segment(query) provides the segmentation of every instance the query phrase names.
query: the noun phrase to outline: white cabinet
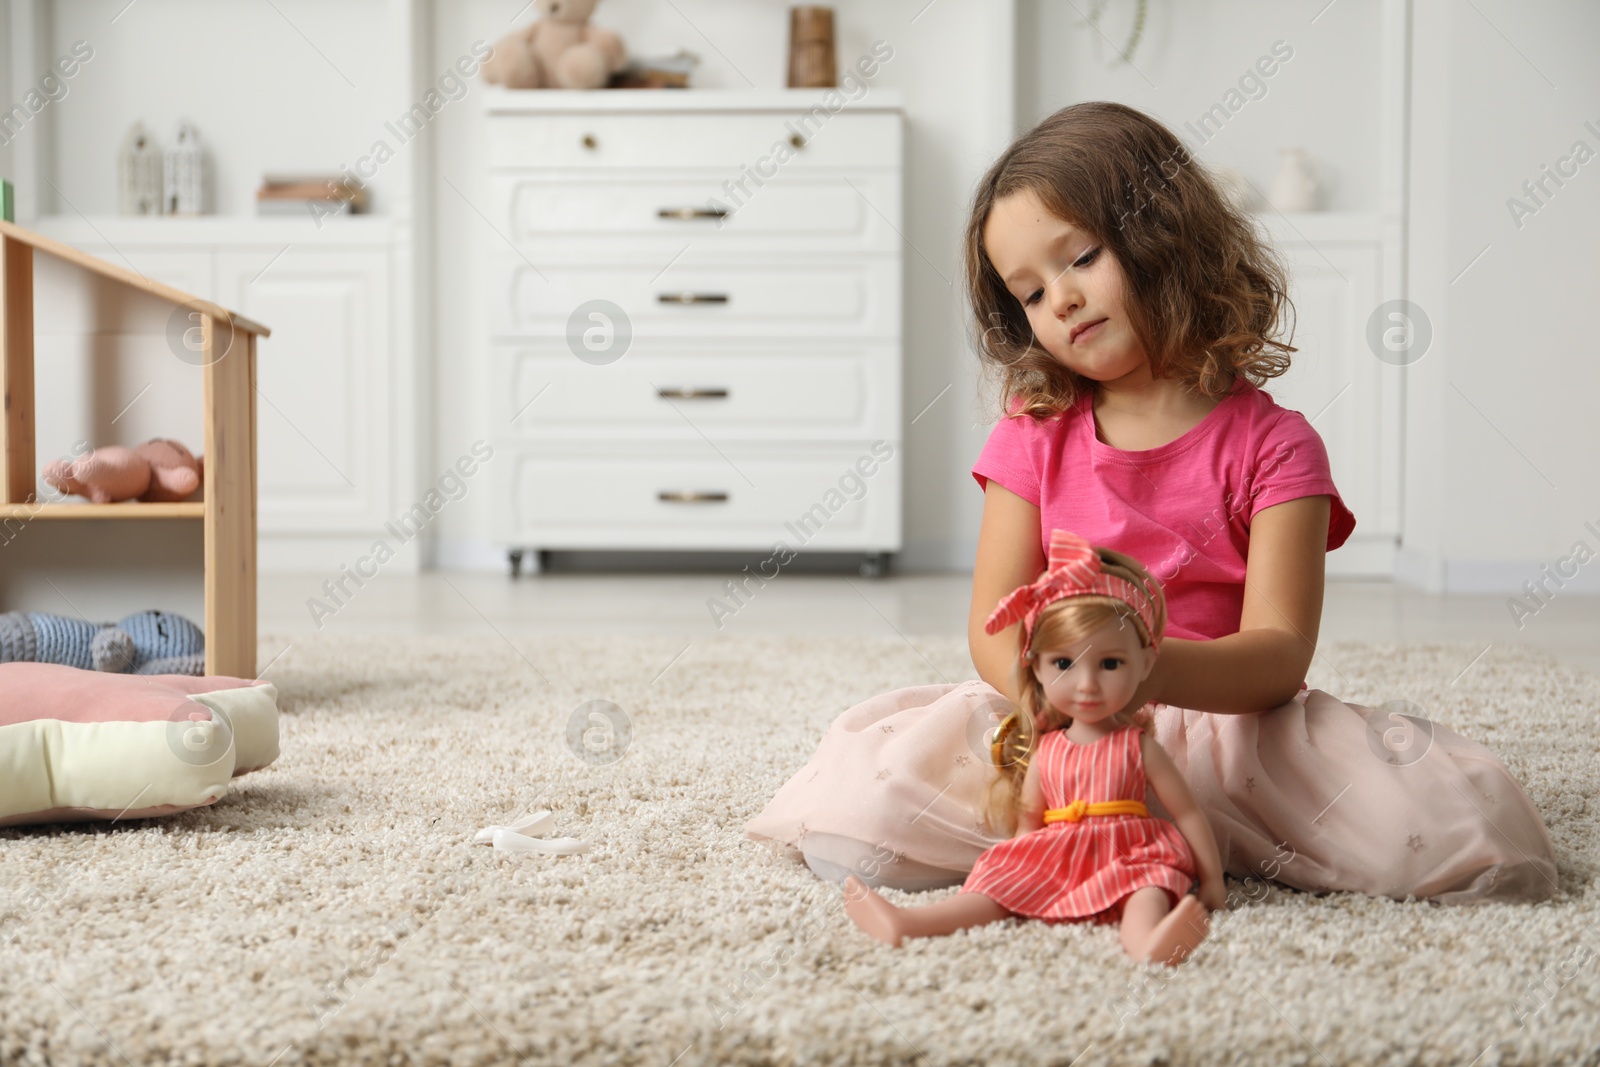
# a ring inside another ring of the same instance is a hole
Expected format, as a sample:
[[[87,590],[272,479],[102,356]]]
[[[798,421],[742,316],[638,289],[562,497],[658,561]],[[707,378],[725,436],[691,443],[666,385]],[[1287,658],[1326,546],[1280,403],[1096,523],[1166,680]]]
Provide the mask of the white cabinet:
[[[494,422],[503,438],[536,442],[557,433],[566,440],[694,441],[697,430],[711,440],[742,440],[754,442],[872,440],[893,416],[897,392],[898,352],[882,342],[847,344],[828,340],[788,347],[768,341],[729,342],[685,352],[673,345],[640,343],[630,348],[628,358],[606,366],[591,366],[574,359],[567,347],[553,349],[503,341],[494,345],[492,378],[501,385],[490,400]],[[548,397],[560,398],[560,403],[542,403]]]
[[[646,452],[613,450],[608,448],[519,450],[511,461],[510,529],[514,539],[523,530],[537,544],[617,548],[690,544],[703,549],[770,549],[780,540],[791,549],[849,550],[872,544],[873,527],[888,524],[887,505],[889,480],[874,484],[884,464],[876,463],[869,445],[861,452],[724,450],[720,457],[692,447],[659,445]]]
[[[373,532],[380,529],[389,509],[392,474],[384,443],[391,439],[394,377],[389,370],[388,257],[385,251],[361,249],[291,249],[284,252],[272,249],[220,252],[217,260],[223,302],[254,320],[273,323],[273,337],[260,343],[258,372],[259,504],[261,534],[308,532]]]
[[[889,220],[900,216],[900,175],[897,169],[853,171],[848,183],[827,172],[797,170],[767,184],[736,209],[736,226],[707,204],[707,182],[670,172],[575,177],[558,173],[499,174],[491,182],[495,204],[505,206],[504,229],[511,241],[537,255],[561,255],[576,258],[603,252],[612,245],[666,250],[670,256],[687,244],[700,251],[778,251],[871,252],[893,247],[898,240]],[[708,192],[729,201],[729,191],[713,187]]]
[[[482,242],[491,436],[496,448],[494,535],[518,564],[523,549],[747,550],[802,549],[866,553],[868,574],[901,547],[902,123],[898,103],[880,92],[866,105],[816,117],[818,91],[549,93],[496,90],[487,93],[492,220],[500,238]]]
[[[624,308],[636,339],[667,338],[712,340],[737,337],[764,339],[775,337],[897,338],[900,322],[899,264],[879,258],[833,259],[799,263],[785,259],[732,263],[687,254],[666,268],[648,260],[633,265],[625,261],[596,265],[529,263],[515,256],[494,257],[490,276],[498,279],[490,324],[497,338],[564,337],[573,311],[598,294]]]

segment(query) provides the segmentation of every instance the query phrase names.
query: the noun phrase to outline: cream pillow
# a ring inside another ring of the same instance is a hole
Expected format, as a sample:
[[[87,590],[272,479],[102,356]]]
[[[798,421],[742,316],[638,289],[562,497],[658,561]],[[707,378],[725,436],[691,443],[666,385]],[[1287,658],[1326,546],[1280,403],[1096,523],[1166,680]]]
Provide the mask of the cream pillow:
[[[0,826],[100,819],[115,820],[166,815],[210,804],[225,794],[232,777],[271,764],[278,756],[277,692],[270,683],[228,677],[144,676],[87,671],[53,664],[0,663]]]

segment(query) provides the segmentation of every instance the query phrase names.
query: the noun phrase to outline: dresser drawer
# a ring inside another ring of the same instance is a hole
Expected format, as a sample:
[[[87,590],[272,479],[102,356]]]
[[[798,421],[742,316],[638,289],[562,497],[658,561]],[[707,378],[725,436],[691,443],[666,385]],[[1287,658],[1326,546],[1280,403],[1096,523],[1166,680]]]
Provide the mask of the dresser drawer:
[[[816,111],[766,112],[743,114],[583,114],[495,115],[489,120],[491,168],[696,168],[728,171],[727,178],[737,178],[744,167],[766,179],[780,172],[818,168],[898,167],[901,154],[901,124],[898,114],[880,112],[831,114],[819,106]]]
[[[898,338],[900,331],[900,261],[888,258],[858,258],[801,265],[767,264],[689,265],[664,257],[662,264],[536,265],[508,253],[494,260],[491,323],[495,336],[503,338],[566,338],[570,329],[579,338],[592,322],[579,309],[594,299],[608,300],[621,308],[628,322],[602,324],[608,329],[630,329],[636,338],[773,337],[819,337]]]
[[[501,483],[501,535],[509,542],[544,548],[591,547],[628,548],[741,548],[770,550],[779,539],[794,549],[808,547],[841,550],[892,550],[899,547],[899,450],[893,444],[864,442],[853,449],[803,455],[728,453],[720,456],[707,449],[673,455],[656,450],[600,455],[510,452],[495,461]]]
[[[771,345],[754,345],[717,352],[630,352],[613,364],[598,366],[579,361],[570,351],[500,344],[494,350],[494,424],[505,437],[528,439],[603,439],[654,438],[819,441],[893,436],[899,423],[895,348],[831,345],[826,348],[774,351]]]
[[[891,252],[898,248],[901,206],[899,174],[865,170],[848,176],[796,173],[758,188],[727,187],[725,176],[679,177],[657,174],[581,178],[543,174],[497,175],[492,181],[495,203],[503,206],[500,224],[513,243],[539,257],[582,253],[619,244],[667,248],[669,256],[690,243],[697,251],[740,250],[777,254],[788,251]]]

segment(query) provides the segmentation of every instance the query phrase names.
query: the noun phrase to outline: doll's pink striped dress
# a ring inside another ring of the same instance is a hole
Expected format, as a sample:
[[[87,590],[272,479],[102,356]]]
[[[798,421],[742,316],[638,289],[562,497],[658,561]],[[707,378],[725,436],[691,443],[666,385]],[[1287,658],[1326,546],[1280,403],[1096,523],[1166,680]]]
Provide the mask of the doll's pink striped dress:
[[[960,893],[979,892],[1014,913],[1036,919],[1118,921],[1126,897],[1144,887],[1157,885],[1170,893],[1169,905],[1175,905],[1198,877],[1192,850],[1175,824],[1152,815],[1088,815],[1077,821],[1057,821],[992,846],[978,858]],[[1147,783],[1141,749],[1142,731],[1126,725],[1089,744],[1076,743],[1060,728],[1043,734],[1033,757],[1047,809],[1061,809],[1075,801],[1145,800]]]

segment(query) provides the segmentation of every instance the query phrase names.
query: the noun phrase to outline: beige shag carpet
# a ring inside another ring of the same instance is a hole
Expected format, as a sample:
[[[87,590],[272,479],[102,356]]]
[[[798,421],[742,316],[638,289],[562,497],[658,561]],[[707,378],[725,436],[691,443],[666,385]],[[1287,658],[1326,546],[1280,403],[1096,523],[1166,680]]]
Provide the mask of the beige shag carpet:
[[[1219,918],[1214,938],[1177,973],[1132,965],[1109,928],[1011,921],[893,950],[860,934],[840,909],[838,893],[790,856],[742,838],[741,825],[807,757],[830,718],[864,696],[898,686],[971,676],[963,643],[949,640],[708,640],[513,638],[479,640],[264,638],[261,650],[282,695],[282,758],[215,805],[180,817],[126,824],[0,830],[0,1064],[762,1064],[1544,1064],[1600,1061],[1600,897],[1596,893],[1600,680],[1514,648],[1466,645],[1342,644],[1323,648],[1310,683],[1367,705],[1402,696],[1499,753],[1545,815],[1562,869],[1559,899],[1540,905],[1467,908],[1279,891]],[[468,843],[476,828],[542,807],[555,810],[558,831],[593,843],[587,856],[508,855]],[[590,699],[624,708],[631,732],[625,754],[611,765],[581,761],[569,742],[569,717]]]

